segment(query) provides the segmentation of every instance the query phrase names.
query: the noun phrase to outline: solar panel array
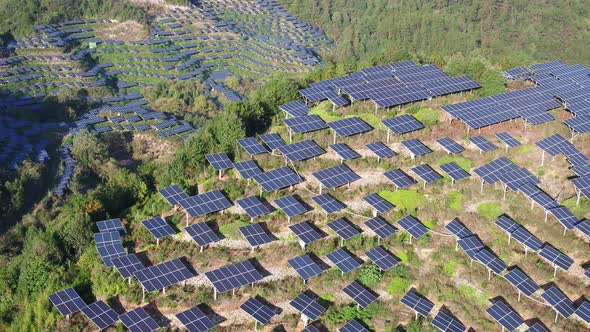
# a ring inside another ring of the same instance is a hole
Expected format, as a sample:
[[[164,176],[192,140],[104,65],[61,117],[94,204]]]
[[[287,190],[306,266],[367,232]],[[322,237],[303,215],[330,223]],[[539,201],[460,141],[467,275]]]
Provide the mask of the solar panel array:
[[[413,156],[421,156],[432,152],[432,150],[425,145],[420,141],[416,139],[410,139],[408,140],[401,141],[401,142],[410,152]]]
[[[271,209],[261,201],[258,197],[254,196],[248,197],[236,200],[236,202],[241,208],[245,210],[248,215],[253,218],[267,214],[271,212]]]
[[[574,264],[574,260],[568,256],[562,253],[554,247],[546,243],[543,248],[539,253],[539,256],[543,258],[548,262],[557,267],[565,271],[569,270],[569,268]]]
[[[369,229],[379,236],[379,238],[384,239],[388,238],[396,233],[397,229],[382,218],[378,216],[373,218],[366,221],[365,224]]]
[[[256,269],[250,261],[246,260],[244,261],[238,262],[222,267],[218,269],[206,272],[205,275],[212,284],[216,291],[223,293],[240,287],[246,285],[262,280],[263,276]]]
[[[49,299],[63,317],[79,311],[86,307],[86,304],[78,294],[73,288],[68,288],[49,295]]]
[[[287,216],[291,218],[295,216],[303,214],[309,211],[307,207],[294,196],[286,196],[278,198],[274,202]]]
[[[332,221],[327,224],[330,229],[331,229],[339,236],[344,240],[347,240],[361,233],[360,231],[349,222],[344,219],[338,219],[333,221]]]
[[[405,230],[414,238],[418,239],[428,233],[429,229],[412,216],[408,215],[399,220],[398,224]]]
[[[185,226],[185,230],[190,237],[200,246],[204,246],[221,240],[219,236],[204,222],[193,224],[186,227]]]
[[[395,208],[395,206],[391,203],[380,196],[376,193],[372,193],[362,198],[378,212],[381,213],[385,213]]]
[[[386,159],[386,158],[390,158],[396,156],[396,155],[395,151],[383,143],[379,141],[375,142],[373,142],[366,145],[367,148],[371,151],[379,158]]]
[[[409,114],[405,114],[388,119],[382,120],[383,124],[395,134],[399,135],[418,130],[424,128],[424,125],[411,115]]]
[[[142,225],[151,233],[154,238],[159,239],[169,236],[174,235],[176,232],[172,228],[162,217],[158,216],[153,218],[142,221]]]
[[[373,128],[359,117],[352,117],[334,121],[328,123],[328,126],[333,129],[338,136],[345,137],[351,136],[366,132],[371,131]]]
[[[172,260],[155,265],[137,271],[133,274],[138,280],[147,292],[151,292],[165,288],[186,280],[195,276],[193,272],[189,270],[181,260],[177,258]]]
[[[485,311],[504,328],[509,331],[513,331],[515,330],[524,323],[523,319],[518,313],[501,301],[497,301]]]
[[[496,149],[497,147],[485,138],[486,137],[480,136],[474,136],[468,138],[470,142],[477,146],[481,151],[491,151]]]
[[[360,307],[365,308],[376,300],[379,297],[356,281],[353,282],[346,286],[343,290],[345,294],[352,298],[354,302],[358,304]]]
[[[222,192],[216,189],[202,194],[192,196],[186,199],[179,202],[179,203],[186,211],[192,218],[194,218],[205,215],[211,213],[223,210],[231,207],[232,205],[223,194]]]
[[[164,188],[159,190],[159,193],[172,205],[177,205],[181,201],[188,198],[189,196],[177,185],[172,185],[172,186]]]
[[[276,150],[280,147],[281,147],[287,144],[286,143],[278,134],[263,134],[259,136],[262,141],[272,150]]]
[[[216,324],[209,318],[196,306],[176,315],[176,317],[184,326],[189,332],[205,332],[210,330],[214,328]]]
[[[104,232],[117,231],[119,232],[121,236],[122,236],[126,235],[125,230],[120,218],[116,218],[112,219],[104,220],[97,222],[97,225],[99,232]]]
[[[395,170],[388,171],[384,173],[385,176],[396,185],[397,188],[405,188],[415,183],[415,180],[408,175],[400,169],[393,169]]]
[[[425,298],[411,291],[409,291],[401,298],[400,302],[416,312],[421,315],[426,317],[432,310],[434,306],[432,302]]]
[[[360,157],[360,154],[353,150],[347,145],[344,143],[338,143],[334,144],[328,146],[339,155],[339,157],[343,159],[344,160],[350,160],[355,159]]]
[[[376,247],[369,250],[366,254],[369,259],[377,266],[382,270],[385,271],[394,267],[398,265],[402,261],[382,247]]]
[[[497,219],[495,223],[499,227],[503,230],[513,238],[520,243],[533,251],[539,251],[543,246],[543,242],[527,230],[525,227],[518,224],[506,216],[502,216]]]
[[[312,200],[317,204],[328,214],[335,213],[342,210],[347,207],[341,202],[329,194],[322,194],[317,196],[312,197]]]
[[[440,168],[454,181],[456,181],[467,178],[471,175],[470,174],[461,168],[456,162],[453,161],[448,163],[440,165]]]
[[[455,154],[463,152],[466,149],[450,138],[446,137],[445,138],[439,139],[436,142],[444,149],[449,153],[451,153]]]
[[[455,317],[450,314],[446,313],[442,311],[439,311],[432,321],[432,325],[442,332],[464,332],[466,329],[465,325],[461,322]]]
[[[355,319],[349,321],[343,326],[339,329],[339,332],[369,332],[369,330],[358,321]]]
[[[301,161],[315,157],[324,154],[325,152],[319,145],[312,140],[305,140],[280,147],[279,150],[288,160],[293,161]]]
[[[294,133],[299,134],[312,132],[328,128],[328,125],[317,115],[314,114],[310,115],[306,115],[283,120],[288,128]]]
[[[280,110],[294,117],[299,117],[307,115],[309,111],[309,107],[302,101],[301,100],[297,100],[292,102],[279,106]]]
[[[221,170],[233,168],[233,163],[225,153],[216,153],[214,154],[208,154],[205,156],[206,158],[215,170]]]
[[[122,244],[121,239],[120,233],[117,231],[113,231],[109,232],[94,233],[95,246],[102,260],[106,267],[112,266],[112,258],[114,258],[126,254],[125,250]]]
[[[325,187],[331,189],[339,187],[353,182],[361,178],[355,173],[346,165],[341,164],[336,166],[331,167],[312,173],[315,178]]]
[[[257,165],[255,161],[251,160],[245,160],[247,161],[242,161],[235,163],[234,162],[234,166],[239,173],[242,178],[246,179],[250,179],[254,177],[256,175],[263,173],[259,166]]]
[[[105,303],[101,299],[95,302],[83,308],[82,307],[82,312],[101,330],[105,329],[113,324],[119,320],[119,317],[117,313]]]
[[[507,147],[513,148],[521,145],[521,144],[518,140],[508,133],[504,132],[503,132],[495,134],[497,135],[495,136],[502,141]]]
[[[145,267],[138,257],[138,256],[132,253],[130,254],[119,256],[112,259],[112,264],[119,272],[123,278],[129,278],[133,276],[136,272],[145,268]]]
[[[259,183],[265,192],[270,192],[287,187],[300,183],[302,180],[299,175],[287,166],[283,167],[279,168],[259,174],[254,176],[255,181]]]
[[[575,310],[574,303],[562,292],[556,287],[552,286],[544,292],[541,296],[546,302],[550,305],[560,314],[564,317],[567,318],[574,314]]]
[[[122,323],[127,327],[130,332],[149,332],[154,331],[160,328],[156,321],[141,307],[138,307],[119,316]]]
[[[326,310],[323,306],[305,294],[301,293],[289,303],[291,306],[302,314],[307,317],[311,320],[315,320]]]
[[[301,223],[289,226],[290,229],[303,243],[308,244],[320,240],[323,236],[317,229],[307,222],[303,222]]]
[[[347,273],[357,268],[361,265],[357,260],[350,252],[343,248],[339,248],[327,254],[326,257],[344,273]]]
[[[300,275],[303,280],[308,280],[315,276],[319,275],[323,272],[322,268],[315,262],[312,259],[309,255],[305,254],[288,260],[289,265],[294,268],[299,275]]]
[[[238,144],[250,155],[256,155],[261,154],[268,153],[268,150],[260,143],[253,137],[248,137],[246,138],[240,139],[238,140]]]
[[[519,268],[514,268],[504,275],[504,276],[511,284],[524,294],[528,296],[532,295],[540,289],[539,285]]]
[[[253,224],[244,226],[238,228],[250,245],[252,247],[256,247],[273,241],[273,237],[264,230],[261,224]]]
[[[256,299],[251,297],[242,304],[240,308],[253,318],[259,323],[264,325],[268,323],[272,318],[275,314],[273,310]]]
[[[412,171],[426,183],[431,183],[436,181],[443,178],[442,177],[442,176],[435,171],[432,167],[426,164],[422,164],[412,168]]]

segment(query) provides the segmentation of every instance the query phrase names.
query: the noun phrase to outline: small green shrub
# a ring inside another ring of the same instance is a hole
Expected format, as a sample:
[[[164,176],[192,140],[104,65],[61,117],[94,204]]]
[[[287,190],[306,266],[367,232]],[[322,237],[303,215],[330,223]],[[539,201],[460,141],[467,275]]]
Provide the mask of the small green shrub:
[[[250,224],[247,222],[241,221],[237,221],[235,222],[226,224],[219,227],[219,232],[228,238],[238,238],[240,233],[239,232],[239,227],[245,226]]]
[[[368,287],[371,287],[377,284],[382,277],[382,275],[380,269],[376,265],[372,264],[363,267],[361,270],[359,277],[358,277],[360,282],[364,285]]]
[[[448,192],[445,198],[445,205],[446,207],[455,211],[458,211],[462,210],[463,206],[463,199],[464,195],[462,193],[458,192]]]
[[[478,206],[477,211],[478,216],[487,220],[494,220],[497,218],[501,215],[503,211],[501,207],[501,206],[496,203],[492,202],[485,202],[487,203],[483,203]]]
[[[395,191],[383,191],[379,192],[379,195],[386,200],[398,207],[401,211],[405,211],[407,213],[415,211],[419,207],[427,202],[425,196],[415,191],[402,189]]]
[[[440,164],[444,164],[449,163],[454,161],[460,167],[465,171],[469,171],[474,165],[473,161],[469,159],[464,157],[452,156],[449,155],[442,158],[437,162]]]
[[[386,289],[389,294],[392,295],[400,295],[404,294],[406,290],[409,286],[410,284],[409,280],[406,279],[401,277],[394,277],[389,284]]]
[[[456,269],[458,265],[457,261],[451,260],[444,265],[443,269],[448,276],[453,277],[456,275]]]

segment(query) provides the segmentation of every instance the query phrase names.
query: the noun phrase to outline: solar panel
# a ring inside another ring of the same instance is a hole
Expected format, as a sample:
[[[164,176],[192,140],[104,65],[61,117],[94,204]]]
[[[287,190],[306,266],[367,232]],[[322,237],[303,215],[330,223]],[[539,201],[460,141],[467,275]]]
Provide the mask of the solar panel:
[[[386,250],[382,247],[376,247],[366,252],[367,257],[376,265],[382,270],[385,271],[394,267],[401,262],[398,258]]]
[[[233,168],[233,163],[225,153],[217,153],[213,154],[207,154],[205,157],[215,170],[223,170]]]
[[[337,135],[343,137],[351,136],[362,133],[367,132],[373,129],[373,128],[359,117],[352,117],[330,122],[328,124],[329,127],[332,128]]]
[[[238,144],[250,155],[256,155],[266,153],[269,151],[260,143],[253,137],[248,137],[246,138],[240,139],[238,140]]]
[[[590,302],[586,299],[584,299],[584,300],[577,308],[575,312],[576,315],[587,323],[590,323]]]
[[[497,147],[486,139],[485,137],[481,136],[474,136],[468,138],[471,143],[472,143],[480,149],[480,151],[491,151],[496,149]]]
[[[285,166],[280,168],[265,172],[254,176],[254,178],[266,192],[271,192],[276,190],[294,185],[303,182],[299,175],[287,166]]]
[[[179,203],[186,211],[192,218],[194,218],[229,208],[232,206],[232,205],[223,194],[222,192],[216,189],[202,194],[192,196],[186,199],[179,202]]]
[[[259,136],[262,141],[272,150],[276,150],[280,147],[286,145],[286,142],[277,134],[263,134]]]
[[[95,302],[83,308],[82,307],[82,312],[101,330],[105,329],[113,324],[119,320],[118,314],[111,308],[105,303],[101,299]]]
[[[421,315],[426,317],[432,310],[434,306],[432,302],[425,298],[409,290],[402,298],[400,302],[416,312]]]
[[[516,147],[521,145],[522,144],[511,135],[510,134],[505,132],[501,132],[496,134],[496,137],[502,141],[507,147],[512,147],[510,148]]]
[[[331,214],[342,210],[346,208],[346,206],[335,198],[329,194],[322,194],[317,196],[312,197],[312,200],[322,208],[327,214]]]
[[[312,225],[307,222],[303,222],[301,223],[289,226],[290,230],[294,232],[297,237],[305,244],[309,244],[316,241],[321,239],[323,237]]]
[[[145,267],[138,257],[134,253],[116,257],[111,260],[113,265],[119,272],[123,278],[129,278],[133,276],[136,272],[145,268]]]
[[[516,165],[506,157],[501,157],[473,170],[476,174],[482,178],[486,183],[492,184],[498,181],[498,174],[519,169]]]
[[[557,267],[561,268],[562,270],[566,271],[570,268],[573,263],[573,259],[566,255],[562,253],[558,250],[552,246],[547,243],[539,253],[539,255],[550,263]]]
[[[500,301],[496,301],[493,305],[489,307],[486,311],[490,316],[506,329],[509,331],[514,331],[525,322],[520,315],[504,303]]]
[[[326,225],[331,229],[344,240],[347,240],[361,233],[357,228],[356,228],[349,222],[344,219],[340,218],[331,222]]]
[[[255,268],[250,261],[247,260],[235,263],[205,273],[205,275],[212,284],[216,291],[223,293],[242,286],[262,280],[263,277]]]
[[[429,229],[412,216],[409,215],[404,217],[398,222],[401,227],[405,230],[413,237],[417,239],[421,238],[423,236],[428,233]]]
[[[390,158],[396,156],[396,153],[389,147],[383,143],[379,141],[375,142],[373,142],[366,145],[367,148],[371,151],[379,158],[383,159]]]
[[[280,147],[279,146],[279,151],[289,160],[294,162],[306,160],[320,155],[326,153],[323,149],[312,140],[305,140],[302,141]]]
[[[159,192],[171,205],[175,205],[179,204],[180,201],[188,198],[189,196],[177,185],[172,185],[172,186],[164,188],[159,190]]]
[[[384,175],[391,181],[395,184],[397,188],[405,188],[415,183],[415,180],[408,175],[400,169],[398,169],[400,168],[385,172]]]
[[[401,142],[410,152],[413,156],[421,156],[432,152],[432,150],[425,145],[420,141],[416,139],[410,139],[408,140],[401,141]]]
[[[313,173],[313,176],[325,187],[329,189],[333,189],[360,179],[360,176],[355,173],[346,165],[341,164],[336,166],[330,167]]]
[[[467,178],[471,175],[470,174],[461,168],[456,162],[453,161],[448,163],[440,165],[440,167],[453,181],[457,181],[462,179]]]
[[[438,139],[436,142],[444,149],[449,153],[455,154],[463,152],[465,150],[461,145],[457,143],[453,140],[451,138],[445,137],[446,138]]]
[[[480,262],[484,265],[490,270],[497,274],[499,274],[505,270],[506,270],[507,266],[500,258],[498,258],[490,249],[484,248],[474,254],[475,259]]]
[[[317,302],[306,295],[302,293],[295,298],[290,302],[291,306],[302,314],[307,317],[311,320],[316,320],[325,310],[325,308]]]
[[[267,214],[271,212],[270,208],[267,206],[255,196],[250,196],[250,197],[239,199],[236,202],[239,206],[245,210],[248,215],[252,218]]]
[[[561,153],[562,153],[563,149],[571,143],[561,136],[560,134],[556,133],[539,141],[535,143],[538,147],[552,156],[556,156]]]
[[[302,330],[300,331],[303,332],[320,332],[320,330],[316,327],[313,325],[309,325],[307,326]]]
[[[467,237],[474,235],[473,234],[470,230],[457,219],[453,219],[450,223],[445,226],[446,229],[458,239],[464,238]]]
[[[49,295],[49,299],[59,312],[63,316],[67,316],[71,314],[80,311],[87,305],[73,288],[68,288]]]
[[[587,219],[580,221],[576,226],[576,228],[582,233],[588,237],[590,237],[590,220]]]
[[[572,179],[571,181],[574,186],[585,196],[590,199],[590,176],[580,176],[580,177]]]
[[[169,236],[173,235],[176,233],[172,227],[166,223],[166,222],[162,217],[158,216],[153,218],[142,221],[142,225],[151,233],[154,238],[159,239]]]
[[[561,292],[557,287],[553,286],[547,290],[540,296],[548,303],[560,314],[565,318],[569,318],[575,312],[575,308],[573,302],[562,292]]]
[[[407,114],[402,115],[398,116],[388,119],[382,121],[384,125],[394,133],[398,135],[404,134],[410,132],[424,128],[424,125],[421,123],[411,115]]]
[[[359,283],[357,281],[353,281],[353,282],[344,288],[343,290],[348,296],[352,298],[352,300],[360,306],[360,307],[365,308],[376,300],[378,296],[364,287]]]
[[[344,160],[350,160],[355,159],[360,157],[360,154],[353,150],[347,145],[344,143],[336,143],[328,146],[333,150]]]
[[[299,256],[292,259],[288,260],[289,265],[294,268],[299,275],[300,275],[303,280],[308,280],[315,276],[320,275],[323,271],[321,267],[311,259],[311,257],[306,254]]]
[[[250,245],[252,247],[256,247],[268,243],[272,242],[273,240],[272,236],[270,235],[263,229],[261,224],[253,224],[244,226],[238,228]]]
[[[122,237],[126,234],[126,233],[121,221],[120,218],[114,218],[116,219],[111,219],[99,221],[98,220],[97,225],[99,232],[103,232],[118,231]]]
[[[315,115],[306,115],[283,120],[288,128],[293,132],[298,134],[307,133],[324,129],[329,127],[319,116]]]
[[[567,229],[572,229],[576,227],[576,225],[579,221],[579,219],[567,208],[563,206],[553,208],[549,209],[549,212]]]
[[[540,288],[538,284],[521,270],[518,268],[514,268],[507,273],[504,277],[515,287],[521,292],[528,296],[530,296],[536,292]]]
[[[250,179],[254,177],[254,176],[262,173],[262,171],[256,163],[255,161],[251,160],[245,160],[247,161],[243,161],[235,163],[234,162],[234,166],[239,173],[242,178],[246,179]]]
[[[474,235],[459,239],[457,243],[471,259],[476,259],[475,256],[476,253],[484,248],[484,246],[477,236]]]
[[[466,328],[464,324],[455,317],[442,311],[439,311],[432,321],[432,325],[442,332],[465,332]]]
[[[297,100],[292,102],[279,106],[279,109],[284,112],[294,117],[298,117],[307,115],[309,111],[309,107],[302,101],[301,100]]]
[[[290,218],[308,212],[308,208],[299,201],[296,197],[291,195],[292,196],[285,196],[277,199],[273,202]]]
[[[165,288],[195,276],[184,264],[180,259],[174,259],[169,261],[155,265],[136,271],[134,275],[145,289],[147,292],[151,292]]]
[[[111,232],[94,233],[95,246],[102,260],[106,267],[112,266],[112,258],[120,256],[126,254],[125,250],[121,242],[120,233],[116,231]]]
[[[339,248],[327,254],[326,257],[344,273],[347,273],[357,268],[361,265],[350,252],[343,248]]]
[[[588,278],[590,279],[590,267],[586,269],[584,275]]]
[[[156,321],[141,307],[138,307],[119,316],[122,323],[127,327],[130,332],[149,332],[154,331],[160,328]]]
[[[353,319],[353,320],[348,321],[343,327],[339,329],[339,332],[369,332],[369,330],[359,322],[357,320]]]
[[[244,302],[240,307],[244,311],[253,318],[259,323],[263,325],[267,324],[272,318],[275,314],[273,310],[259,301],[255,298],[250,298]]]
[[[426,164],[422,164],[412,168],[412,171],[426,183],[431,183],[440,179],[442,179],[442,176],[435,171],[432,167]]]
[[[537,184],[541,181],[529,171],[525,168],[515,168],[502,173],[497,174],[497,178],[505,184],[507,188],[509,188],[514,191],[518,191],[520,187],[524,184]]]
[[[380,196],[376,193],[372,193],[362,198],[378,212],[381,213],[385,213],[395,208],[395,206]]]
[[[550,332],[540,323],[534,323],[533,325],[528,328],[525,332]]]
[[[216,324],[211,321],[196,305],[195,307],[191,308],[176,315],[176,317],[184,326],[189,332],[205,332],[210,330],[214,328]]]
[[[378,238],[384,239],[389,237],[393,235],[397,232],[397,229],[382,218],[378,216],[365,222],[365,225],[372,231],[380,237]]]
[[[185,226],[185,230],[190,237],[200,246],[202,247],[207,245],[221,240],[219,236],[204,222],[198,222],[200,223],[193,224],[186,227]]]

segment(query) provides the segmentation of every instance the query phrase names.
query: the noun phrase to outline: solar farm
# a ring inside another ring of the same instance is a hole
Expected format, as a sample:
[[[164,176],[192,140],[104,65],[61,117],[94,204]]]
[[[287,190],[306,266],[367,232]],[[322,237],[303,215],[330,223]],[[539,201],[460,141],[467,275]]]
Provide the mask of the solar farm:
[[[528,81],[531,86],[479,99],[470,96],[480,85],[469,77],[451,77],[436,66],[404,61],[364,69],[344,77],[312,83],[300,91],[301,99],[278,107],[286,114],[266,133],[238,140],[235,157],[215,150],[205,156],[209,164],[191,189],[175,185],[159,188],[158,207],[150,209],[154,215],[96,220],[95,255],[129,287],[110,308],[108,298],[86,303],[72,287],[48,296],[65,321],[86,321],[103,330],[121,324],[131,331],[153,331],[159,329],[198,331],[403,331],[413,329],[428,331],[588,331],[590,324],[590,145],[584,127],[590,68],[553,62],[505,71],[507,80]],[[243,22],[240,17],[234,19],[235,27],[260,28],[265,22]],[[126,301],[129,292],[141,295],[141,301]],[[175,25],[180,19],[173,15],[162,24]],[[208,15],[231,3],[218,3]]]

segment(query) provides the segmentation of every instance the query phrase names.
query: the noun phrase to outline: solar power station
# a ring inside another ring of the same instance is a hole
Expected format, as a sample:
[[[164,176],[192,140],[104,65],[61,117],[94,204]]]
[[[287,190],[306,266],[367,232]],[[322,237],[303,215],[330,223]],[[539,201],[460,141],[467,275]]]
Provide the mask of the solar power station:
[[[217,325],[208,317],[196,306],[176,315],[176,317],[183,325],[189,332],[206,332],[214,328]]]
[[[305,116],[296,117],[284,120],[284,122],[289,129],[290,133],[290,138],[292,133],[300,134],[312,132],[328,128],[328,126],[319,116],[315,115],[303,115]]]
[[[119,319],[119,315],[111,308],[107,304],[100,300],[99,300],[81,309],[84,314],[99,330],[103,330],[112,325],[116,323]]]
[[[345,185],[347,185],[361,178],[360,176],[353,172],[348,166],[342,164],[336,166],[330,167],[313,173],[313,175],[320,183],[320,195],[322,187],[333,189]]]
[[[309,113],[309,108],[304,102],[300,100],[298,100],[279,106],[280,110],[286,113],[287,116],[296,117],[300,117],[305,116]]]
[[[405,188],[415,183],[415,180],[408,175],[400,169],[393,169],[395,170],[388,171],[384,173],[385,177],[392,181],[395,186],[396,186],[396,190],[401,188]]]
[[[296,310],[301,313],[304,319],[305,326],[307,324],[307,320],[314,320],[318,319],[321,314],[326,310],[323,306],[316,301],[305,294],[301,293],[290,302],[290,305]]]
[[[68,288],[63,290],[49,295],[49,299],[54,306],[60,313],[63,316],[68,316],[83,309],[87,305],[73,288]]]
[[[120,219],[121,218],[116,218],[112,219],[104,220],[96,222],[99,232],[103,232],[118,231],[122,237],[126,234],[126,233],[123,225]]]
[[[383,159],[391,158],[397,155],[392,149],[383,143],[378,141],[377,142],[373,142],[366,145],[367,148],[371,151],[377,156],[378,160]]]
[[[306,245],[319,240],[324,237],[316,228],[306,221],[298,224],[296,224],[289,226],[290,230],[299,238],[302,249],[304,249]]]
[[[121,321],[130,332],[149,332],[154,331],[160,328],[156,321],[141,307],[138,307],[119,316]]]
[[[521,144],[518,140],[508,133],[504,132],[496,133],[496,137],[504,143],[506,147],[506,149],[510,148],[514,148],[520,146]]]
[[[557,321],[558,315],[562,315],[562,317],[567,318],[574,314],[575,310],[574,303],[562,292],[556,287],[552,286],[544,292],[541,296],[556,312],[556,319]]]
[[[232,205],[223,194],[222,192],[216,189],[212,191],[192,196],[184,200],[180,201],[180,205],[184,208],[187,214],[187,226],[188,224],[188,216],[195,218],[215,212],[230,208]]]
[[[486,308],[486,312],[505,329],[509,331],[514,331],[518,329],[524,322],[523,318],[515,311],[503,302],[501,301],[497,301],[487,309]]]
[[[195,276],[195,274],[187,268],[185,264],[179,259],[175,259],[155,265],[136,271],[134,275],[142,285],[144,292],[153,292],[157,290],[162,290],[168,287],[191,278]]]
[[[204,247],[210,244],[222,240],[204,221],[199,223],[193,224],[184,228],[187,233],[196,244],[200,246],[202,252]]]
[[[257,247],[271,242],[274,240],[273,237],[264,230],[261,224],[253,224],[244,226],[238,228],[242,234],[246,239],[250,245],[253,251]]]
[[[366,288],[356,281],[354,281],[342,290],[360,307],[365,308],[376,300],[379,297],[371,291]]]
[[[406,231],[407,231],[410,236],[410,244],[413,238],[419,239],[420,238],[429,232],[429,229],[412,216],[408,215],[399,220],[398,224]]]
[[[246,138],[240,139],[238,140],[238,144],[251,156],[257,155],[260,154],[268,153],[268,150],[260,143],[253,137],[248,137]]]
[[[529,297],[530,297],[534,294],[540,289],[539,285],[521,270],[518,268],[514,268],[503,276],[518,290],[518,299],[520,302],[521,293]]]
[[[140,260],[137,255],[133,254],[129,254],[125,255],[119,256],[112,259],[113,266],[117,269],[123,278],[129,279],[129,282],[131,282],[131,277],[133,277],[137,271],[142,270],[145,268],[144,264]]]
[[[344,143],[336,143],[328,146],[340,157],[342,162],[347,160],[351,160],[356,159],[361,157],[361,155],[352,149],[347,145]]]
[[[358,321],[355,319],[349,321],[337,331],[341,332],[369,332],[369,330]]]
[[[315,262],[312,259],[309,255],[305,254],[304,255],[298,256],[289,260],[288,262],[291,267],[296,270],[296,272],[300,275],[304,282],[322,273],[323,271],[321,267]]]
[[[205,156],[206,158],[213,168],[219,172],[219,176],[221,179],[222,171],[228,169],[233,168],[233,163],[225,153],[217,153],[213,154],[208,154]]]
[[[236,202],[241,208],[245,210],[248,215],[251,218],[252,222],[254,218],[270,213],[271,209],[260,200],[260,199],[255,196],[252,196],[241,199],[238,199]]]
[[[158,244],[160,239],[169,236],[174,235],[176,232],[172,228],[163,218],[158,216],[153,218],[142,221],[142,224],[150,233],[156,239]]]
[[[347,273],[357,268],[361,265],[357,259],[347,250],[343,248],[339,248],[327,254],[326,257],[335,265],[341,270],[342,274]]]
[[[378,213],[382,213],[380,214],[386,213],[391,210],[395,208],[395,206],[391,203],[380,196],[376,193],[372,193],[362,198],[364,199],[363,200],[369,204],[374,210],[374,216],[376,217]]]
[[[351,117],[345,119],[333,121],[328,123],[328,125],[334,132],[334,144],[336,144],[337,137],[347,137],[357,135],[366,132],[371,131],[373,128],[368,124],[358,117]]]
[[[431,324],[435,327],[442,332],[464,332],[466,329],[465,325],[455,317],[453,315],[446,313],[442,311],[439,311],[432,321]]]
[[[170,204],[174,206],[179,205],[181,201],[186,199],[190,197],[177,185],[172,185],[174,186],[167,187],[159,190],[159,192],[168,202]]]
[[[286,145],[286,142],[277,134],[263,134],[259,136],[260,138],[268,148],[272,151],[277,150],[281,147]]]
[[[289,220],[294,217],[305,213],[309,211],[307,207],[294,196],[284,196],[274,201],[275,204],[288,216]]]
[[[439,139],[436,141],[447,153],[452,154],[457,154],[462,152],[466,149],[465,148],[450,138],[447,137]]]
[[[416,139],[408,139],[410,140],[405,140],[400,142],[409,150],[412,159],[415,159],[415,157],[420,156],[431,153],[433,151],[423,143],[420,141]]]
[[[255,178],[253,177],[262,173],[264,173],[256,163],[255,161],[251,160],[247,160],[245,161],[241,161],[234,164],[234,166],[239,173],[242,178],[248,180],[248,184],[250,181],[250,179]]]
[[[301,161],[316,157],[325,153],[323,149],[312,140],[305,140],[277,148],[285,157],[289,161],[294,162]]]
[[[566,272],[574,263],[573,259],[566,255],[562,253],[554,247],[549,244],[545,244],[541,251],[540,251],[538,255],[554,267],[554,278],[556,275],[558,268]]]
[[[348,221],[344,219],[337,219],[332,221],[327,224],[329,228],[333,230],[341,239],[341,245],[343,245],[343,241],[350,239],[356,235],[360,234],[360,231]]]
[[[420,315],[427,317],[434,307],[433,303],[427,299],[411,291],[409,291],[401,298],[400,302],[415,312],[416,318]]]
[[[245,302],[240,306],[241,309],[254,319],[256,324],[254,329],[257,329],[257,324],[265,325],[269,322],[275,314],[273,310],[256,299],[251,297]]]
[[[283,167],[279,168],[259,174],[254,176],[254,180],[258,183],[265,192],[271,192],[280,189],[292,186],[301,182],[302,180],[299,175],[287,166]]]
[[[378,236],[379,240],[380,241],[394,235],[397,231],[397,229],[386,221],[380,216],[377,216],[373,218],[366,221],[365,225]]]
[[[377,266],[383,271],[386,271],[398,265],[402,261],[391,253],[386,250],[382,247],[376,247],[366,252],[367,257]]]
[[[419,130],[424,128],[424,125],[421,123],[410,114],[404,114],[393,118],[382,120],[383,124],[388,128],[387,141],[388,143],[390,139],[390,131],[397,135],[400,135],[414,131]]]
[[[325,211],[327,215],[335,213],[342,210],[346,208],[346,206],[335,198],[329,194],[323,194],[316,196],[312,197],[312,200],[317,204]]]
[[[448,163],[440,165],[440,168],[451,178],[453,185],[456,181],[470,177],[470,174],[461,168],[456,162],[453,161]]]
[[[105,266],[108,267],[112,266],[112,259],[119,256],[125,255],[126,253],[121,241],[121,237],[119,231],[112,231],[108,232],[94,233],[95,246]]]
[[[425,188],[426,184],[434,182],[440,179],[442,179],[442,176],[436,172],[433,168],[426,164],[422,164],[412,168],[412,172],[413,172],[424,181],[424,186]]]
[[[480,153],[483,152],[495,150],[497,147],[486,139],[485,137],[481,136],[474,136],[468,138],[472,144],[473,143],[480,151]]]
[[[217,293],[223,293],[249,284],[253,284],[258,281],[262,280],[263,277],[249,260],[243,261],[231,264],[212,271],[205,272],[205,277],[213,284],[214,290],[214,299],[217,299]]]

